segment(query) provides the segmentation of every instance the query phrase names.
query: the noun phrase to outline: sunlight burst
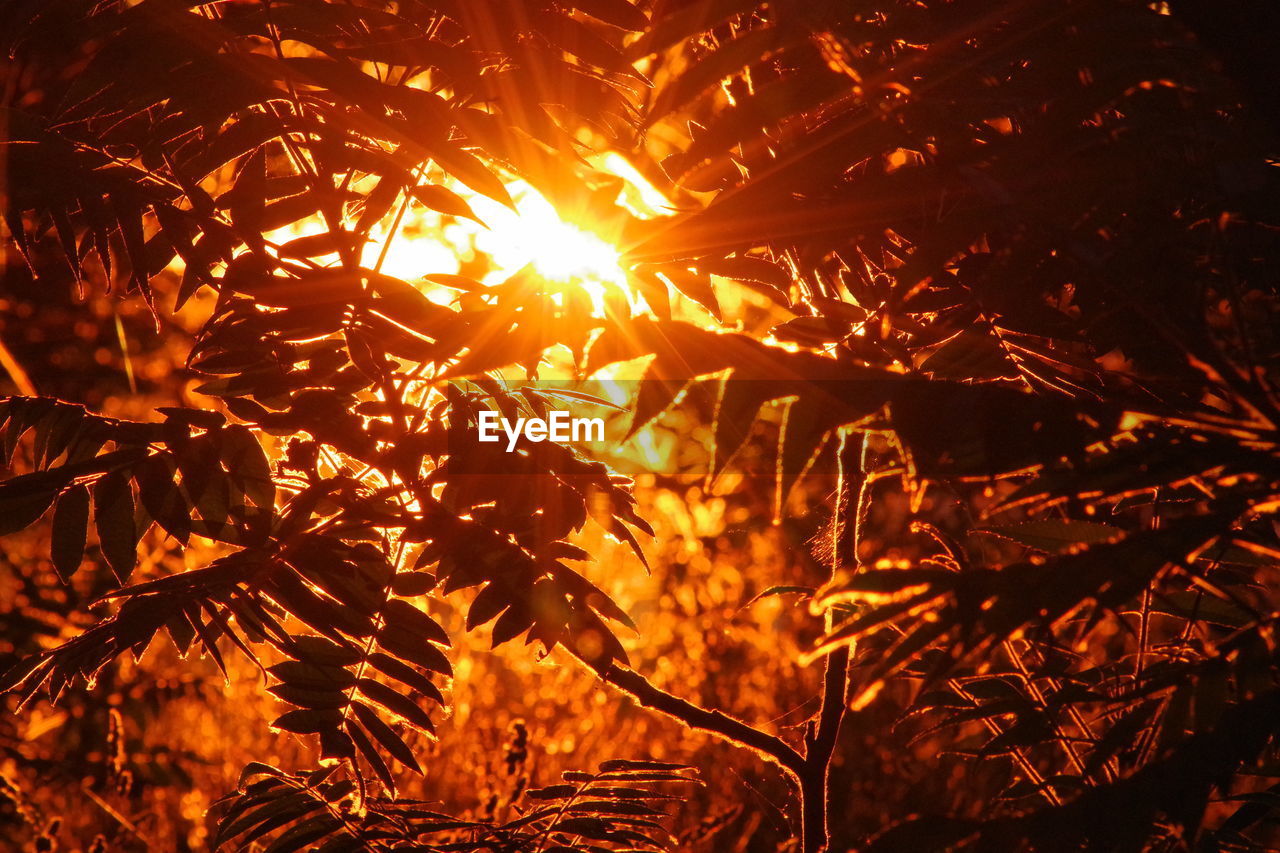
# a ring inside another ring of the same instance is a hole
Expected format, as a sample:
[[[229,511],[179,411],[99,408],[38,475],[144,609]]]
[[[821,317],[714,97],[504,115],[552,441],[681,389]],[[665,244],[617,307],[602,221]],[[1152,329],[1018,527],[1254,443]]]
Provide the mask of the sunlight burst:
[[[517,214],[506,208],[498,208],[490,217],[492,242],[502,244],[505,248],[494,247],[513,259],[518,256],[533,264],[540,274],[552,281],[568,281],[576,279],[617,281],[624,278],[618,250],[595,235],[562,220],[550,203],[532,190],[523,194],[517,202]]]
[[[635,310],[644,309],[643,299],[629,288],[619,249],[593,231],[562,217],[550,201],[524,180],[513,180],[506,185],[515,210],[480,194],[454,179],[436,179],[468,204],[479,221],[461,217],[446,216],[413,203],[398,220],[392,212],[370,230],[362,255],[363,265],[404,280],[418,283],[429,298],[447,304],[456,294],[423,281],[430,274],[469,274],[485,285],[497,285],[524,268],[531,267],[556,290],[563,286],[577,286],[589,296],[595,313],[603,314],[610,298],[625,298]],[[639,219],[669,214],[669,202],[621,155],[610,153],[592,158],[595,168],[621,179],[617,205]],[[318,216],[296,222],[267,236],[278,243],[326,232],[326,223]],[[337,255],[317,260],[323,263],[337,263]],[[479,258],[484,258],[478,268],[472,264]]]

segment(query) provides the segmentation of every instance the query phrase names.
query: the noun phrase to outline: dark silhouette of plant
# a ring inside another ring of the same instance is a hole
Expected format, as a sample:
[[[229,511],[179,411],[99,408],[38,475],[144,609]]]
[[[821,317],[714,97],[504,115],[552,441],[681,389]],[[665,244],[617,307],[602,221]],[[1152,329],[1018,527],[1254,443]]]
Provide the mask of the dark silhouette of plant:
[[[474,823],[434,812],[423,802],[377,799],[361,800],[359,809],[343,809],[335,804],[356,792],[356,783],[349,779],[328,783],[336,768],[321,769],[304,776],[292,775],[259,763],[246,768],[242,784],[243,792],[235,795],[222,820],[216,844],[239,836],[242,846],[293,821],[292,827],[275,843],[296,848],[324,841],[326,849],[400,849],[406,841],[455,836],[461,829],[472,841],[446,843],[433,849],[560,850],[582,849],[605,850],[661,849],[666,845],[661,826],[652,819],[663,814],[647,803],[671,797],[646,788],[657,782],[688,782],[683,766],[658,762],[621,760],[605,763],[596,773],[568,773],[564,783],[524,792],[530,806],[519,817],[504,824]]]
[[[616,850],[669,848],[655,804],[688,790],[685,765],[632,757],[511,797],[507,818],[448,815],[400,792],[435,733],[454,640],[430,608],[468,589],[466,631],[491,623],[494,646],[519,637],[574,656],[601,682],[650,709],[766,759],[790,784],[799,849],[1262,849],[1273,842],[1278,708],[1273,571],[1280,560],[1280,405],[1276,385],[1274,96],[1258,76],[1271,60],[1248,28],[1274,29],[1274,18],[1193,2],[880,3],[602,0],[101,2],[17,0],[0,11],[7,57],[5,217],[11,242],[35,272],[59,254],[79,292],[138,294],[161,329],[208,303],[182,359],[212,407],[160,406],[148,421],[106,416],[24,389],[0,403],[5,459],[21,472],[0,483],[0,534],[19,534],[51,511],[51,564],[67,586],[93,557],[99,618],[80,600],[61,609],[57,643],[16,642],[1,687],[28,709],[44,693],[55,704],[167,635],[181,656],[196,648],[226,674],[228,653],[253,662],[289,710],[271,726],[309,739],[318,771],[252,763],[220,808],[215,843],[272,849]],[[542,416],[561,398],[544,386],[507,387],[496,372],[518,364],[533,378],[558,346],[583,374],[646,357],[630,431],[709,394],[710,473],[733,470],[765,433],[776,439],[775,517],[806,471],[834,471],[834,488],[807,586],[761,577],[762,596],[801,594],[810,614],[805,660],[822,664],[820,689],[798,731],[745,721],[671,692],[633,666],[612,626],[636,623],[596,582],[566,563],[593,557],[575,540],[590,520],[645,561],[635,484],[566,444],[521,442],[518,455],[476,439],[481,412]],[[458,294],[446,307],[383,266],[411,206],[475,220],[470,197],[510,204],[514,178],[615,242],[637,303],[612,299],[603,311],[529,267],[494,285],[423,269],[424,280]],[[866,791],[841,772],[858,748],[848,725],[879,711],[883,728],[972,759],[973,792],[953,784],[927,815],[904,804],[848,806]],[[643,220],[619,204],[617,178],[583,160],[591,149],[628,151],[672,201],[672,214]],[[152,529],[206,562],[134,579],[140,544]],[[47,832],[17,783],[3,789],[28,824]],[[323,227],[280,242],[281,229],[304,221]]]

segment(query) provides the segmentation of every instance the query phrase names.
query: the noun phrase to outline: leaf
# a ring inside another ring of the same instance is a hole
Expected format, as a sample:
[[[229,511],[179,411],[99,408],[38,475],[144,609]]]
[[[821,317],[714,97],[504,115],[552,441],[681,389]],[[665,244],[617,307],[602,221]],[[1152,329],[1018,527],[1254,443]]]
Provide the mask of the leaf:
[[[296,238],[280,246],[278,252],[281,257],[304,259],[338,253],[342,251],[358,249],[362,240],[359,234],[343,231],[327,231],[322,233]]]
[[[366,571],[325,547],[300,547],[288,559],[289,564],[310,581],[338,601],[362,614],[373,615],[385,600],[385,579]]]
[[[686,268],[673,265],[666,265],[657,270],[664,277],[681,293],[704,307],[718,320],[722,319],[719,303],[707,274],[696,272]]]
[[[100,478],[93,488],[93,499],[95,524],[104,558],[122,583],[127,581],[135,565],[139,534],[135,526],[134,497],[129,478],[123,471],[113,471]]]
[[[561,4],[581,11],[598,20],[625,30],[636,32],[642,32],[648,28],[650,22],[644,12],[626,0],[560,0]]]
[[[695,61],[671,82],[660,90],[646,119],[651,125],[686,104],[725,78],[766,59],[787,47],[787,33],[775,27],[758,27],[744,32],[735,38],[725,41],[713,51]]]
[[[369,664],[385,675],[399,681],[442,706],[446,703],[439,689],[427,676],[421,673],[410,665],[378,651],[369,656]]]
[[[1019,376],[1017,366],[1006,351],[992,335],[980,329],[966,328],[938,347],[921,365],[921,369],[940,378],[963,380],[980,379],[1013,379]]]
[[[366,637],[373,632],[373,623],[369,617],[330,598],[324,597],[315,592],[292,571],[280,571],[273,574],[266,585],[271,597],[298,619],[317,631],[332,639],[339,639],[338,631],[360,638]]]
[[[427,281],[457,290],[468,292],[482,293],[489,290],[488,286],[472,278],[466,276],[440,273],[433,273],[422,276]]]
[[[492,647],[494,648],[507,642],[533,627],[535,618],[531,611],[524,607],[518,606],[510,606],[499,618],[492,630]]]
[[[638,267],[631,271],[630,282],[639,292],[657,319],[663,321],[668,321],[672,320],[670,300],[669,286],[665,280],[657,276],[653,271]]]
[[[43,516],[58,495],[58,484],[49,480],[47,476],[36,474],[13,478],[0,484],[0,536],[8,535],[27,528]]]
[[[977,528],[973,532],[1002,538],[1047,553],[1067,553],[1094,545],[1113,542],[1123,537],[1126,531],[1104,523],[1072,520],[1040,520],[996,527]]]
[[[388,214],[399,197],[402,190],[411,179],[407,172],[392,172],[381,177],[375,187],[365,196],[363,211],[353,230],[360,235],[368,235],[372,228]]]
[[[294,853],[332,834],[345,826],[341,820],[329,814],[322,814],[300,822],[278,837],[265,849],[263,853]]]
[[[551,44],[583,61],[612,72],[633,77],[647,84],[647,78],[637,71],[618,49],[582,22],[575,19],[549,12],[534,14],[535,25],[538,33],[548,40]]]
[[[722,258],[700,258],[694,264],[700,272],[735,280],[745,284],[783,307],[791,307],[791,302],[788,294],[792,283],[790,274],[784,269],[773,262],[750,256],[734,256]]]
[[[192,643],[196,636],[196,631],[185,611],[180,611],[165,622],[165,628],[181,657],[185,659]]]
[[[69,583],[82,562],[87,535],[90,501],[90,492],[84,485],[73,485],[59,497],[53,516],[51,557],[56,571],[64,583]]]
[[[470,219],[482,225],[486,225],[473,211],[469,204],[460,196],[443,186],[432,184],[424,184],[413,187],[410,191],[411,195],[429,209],[451,216]]]
[[[266,193],[266,146],[260,146],[246,160],[239,171],[234,187],[226,194],[231,196],[230,213],[233,222],[243,235],[249,235],[260,240],[265,209]]]
[[[268,672],[285,683],[312,690],[343,690],[354,684],[355,678],[345,667],[298,661],[284,661],[268,668]]]
[[[262,791],[252,801],[249,807],[230,811],[220,823],[218,835],[214,842],[225,842],[270,819],[281,814],[289,815],[294,814],[298,808],[306,809],[315,802],[309,792],[287,789],[283,792],[278,789],[286,786],[281,782],[277,785]],[[275,769],[264,765],[256,765],[264,769],[258,772],[269,772]],[[251,770],[247,767],[242,778],[247,779]],[[284,822],[292,818],[288,816]]]
[[[435,620],[408,602],[401,599],[390,599],[382,612],[387,628],[407,633],[417,639],[434,642],[446,646],[452,645],[449,636]]]
[[[171,453],[161,453],[149,456],[140,463],[135,471],[140,501],[150,516],[169,534],[182,544],[186,544],[192,529],[191,508],[175,479],[177,468]]]
[[[641,381],[633,407],[632,417],[624,440],[629,440],[642,429],[666,412],[689,383],[685,380],[674,380],[662,378],[657,374],[661,372],[650,365]]]
[[[850,329],[847,324],[824,317],[801,316],[773,327],[771,333],[777,340],[797,343],[811,347],[819,347],[842,340],[849,335]]]
[[[761,0],[696,0],[675,10],[667,11],[656,19],[641,38],[631,47],[630,54],[634,56],[643,56],[659,52],[705,30],[709,22],[717,22],[729,19],[737,14],[749,11],[761,5]]]
[[[37,467],[48,467],[66,451],[77,437],[97,426],[102,426],[101,422],[88,417],[86,412],[78,406],[59,405],[52,415],[45,419],[38,430],[37,455]],[[75,460],[67,458],[68,463]]]
[[[731,459],[745,443],[761,408],[768,402],[788,395],[791,390],[791,383],[783,382],[776,383],[765,380],[738,380],[727,378],[721,381],[714,416],[714,438],[712,476],[718,476],[725,468]]]
[[[419,334],[435,337],[457,325],[460,318],[457,313],[430,300],[417,288],[407,282],[386,275],[379,275],[371,279],[379,299],[372,304],[375,310],[399,324]]]
[[[297,793],[303,795],[295,799],[287,796],[280,799],[289,801],[289,806],[285,808],[277,807],[270,818],[262,822],[243,836],[240,843],[247,849],[252,842],[289,823],[323,808],[325,803],[308,791],[302,791]]]
[[[395,656],[419,665],[429,670],[446,675],[452,675],[452,668],[448,657],[437,647],[426,641],[423,636],[385,626],[378,636],[378,642],[381,648]]]
[[[55,224],[55,229],[63,251],[63,255],[69,266],[75,279],[78,284],[83,281],[83,274],[75,234],[75,230],[67,213],[60,205],[51,206],[49,213]]]
[[[801,398],[790,402],[786,407],[780,431],[776,469],[774,509],[775,518],[781,518],[782,508],[792,488],[814,464],[825,447],[829,444],[832,431],[843,419],[829,406],[824,406],[821,400]]]
[[[358,647],[346,641],[338,642],[325,637],[310,635],[299,635],[292,637],[292,649],[287,651],[301,661],[323,666],[344,666],[358,663],[363,657]]]
[[[111,208],[118,224],[118,231],[128,259],[132,284],[140,290],[149,306],[153,301],[148,279],[148,265],[144,237],[144,231],[142,219],[143,211],[138,198],[126,198],[117,193],[110,196]]]
[[[392,592],[398,596],[407,597],[413,597],[424,595],[432,590],[438,583],[436,576],[429,572],[415,571],[413,572],[402,572],[395,575],[391,583]]]
[[[1183,619],[1196,619],[1231,628],[1239,628],[1248,624],[1252,618],[1247,610],[1230,601],[1191,591],[1163,593],[1151,602],[1151,612],[1161,613]]]
[[[249,429],[243,425],[233,424],[221,431],[221,454],[232,479],[259,508],[273,511],[275,506],[275,487],[271,474],[270,464],[257,439]]]
[[[491,582],[480,591],[472,602],[468,610],[465,628],[470,631],[487,623],[496,617],[512,603],[510,592],[501,585],[495,582]]]
[[[375,774],[381,780],[388,790],[394,792],[396,788],[395,781],[387,764],[356,720],[348,719],[344,727],[345,732],[359,752],[372,767]],[[408,757],[412,759],[411,751]]]
[[[352,702],[352,708],[361,725],[393,757],[407,768],[421,775],[422,771],[412,751],[400,736],[385,723],[374,710],[358,701]]]
[[[281,730],[302,734],[317,733],[334,727],[340,724],[342,720],[342,714],[337,710],[321,710],[305,708],[287,712],[272,722],[272,727]]]
[[[434,736],[435,726],[429,715],[409,697],[398,692],[392,687],[367,677],[363,677],[357,680],[357,688],[363,696],[400,717],[419,731]]]
[[[287,130],[279,117],[267,112],[249,112],[238,117],[236,121],[223,128],[214,139],[185,164],[185,171],[195,180],[202,180],[211,173],[245,154],[258,150],[268,142],[280,136]]]
[[[429,154],[441,168],[471,189],[508,207],[515,211],[515,205],[504,183],[488,169],[481,160],[461,149],[441,142],[436,142],[428,146]]]
[[[356,746],[350,735],[344,729],[332,729],[324,731],[319,734],[321,749],[321,760],[354,758],[356,753]]]
[[[343,708],[348,702],[346,694],[336,690],[311,689],[297,686],[292,684],[278,684],[267,688],[269,692],[286,702],[304,709],[317,710],[331,710]]]
[[[747,609],[759,601],[765,598],[788,594],[797,594],[807,598],[814,596],[815,588],[806,586],[784,585],[777,585],[770,587],[754,596],[739,609],[740,611]]]

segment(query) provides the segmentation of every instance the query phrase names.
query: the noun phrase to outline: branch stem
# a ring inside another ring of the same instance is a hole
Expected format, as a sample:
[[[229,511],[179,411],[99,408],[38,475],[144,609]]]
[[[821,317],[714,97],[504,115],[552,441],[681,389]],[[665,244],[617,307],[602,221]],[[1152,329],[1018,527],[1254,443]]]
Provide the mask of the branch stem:
[[[829,813],[828,804],[830,765],[837,746],[840,728],[846,712],[851,650],[848,644],[840,646],[826,657],[821,704],[816,730],[807,738],[804,768],[800,778],[801,808],[801,850],[805,853],[821,853],[829,848]],[[831,580],[835,580],[842,566],[859,566],[858,548],[865,531],[865,521],[868,514],[872,481],[868,475],[870,448],[866,437],[857,438],[849,432],[841,432],[838,456],[838,480],[835,510],[832,521]],[[834,612],[828,609],[824,616],[828,632],[834,627]],[[851,501],[856,482],[857,502]],[[852,524],[845,516],[852,511]]]
[[[670,716],[693,728],[707,732],[735,745],[751,749],[763,758],[777,765],[798,783],[806,768],[804,757],[781,739],[716,710],[707,710],[660,689],[634,670],[613,664],[601,674],[605,681],[629,695],[642,706]]]

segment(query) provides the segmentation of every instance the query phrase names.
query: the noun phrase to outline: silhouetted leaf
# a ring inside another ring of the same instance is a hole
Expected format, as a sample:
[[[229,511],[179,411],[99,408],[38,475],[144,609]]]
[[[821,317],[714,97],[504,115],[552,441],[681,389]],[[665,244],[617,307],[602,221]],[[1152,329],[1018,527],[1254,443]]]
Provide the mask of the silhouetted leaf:
[[[93,487],[93,499],[95,524],[104,557],[121,582],[127,581],[135,565],[138,533],[135,527],[133,493],[128,476],[122,472],[116,471],[103,476]]]
[[[564,5],[582,11],[596,19],[623,29],[638,32],[645,30],[649,24],[649,19],[641,10],[627,0],[564,0]]]
[[[419,672],[410,665],[388,655],[379,652],[375,652],[369,656],[369,664],[385,675],[397,680],[428,698],[443,706],[446,702],[439,690],[426,675]]]
[[[395,714],[420,731],[434,735],[434,725],[428,714],[409,697],[398,692],[392,687],[369,678],[357,679],[357,688],[361,694],[369,700]]]
[[[352,708],[361,725],[393,757],[408,769],[421,775],[422,771],[411,750],[399,736],[370,708],[357,701],[352,703]]]
[[[58,495],[58,484],[38,475],[25,475],[28,479],[19,477],[4,481],[0,486],[0,535],[5,535],[25,529],[43,516]]]
[[[478,218],[465,200],[452,191],[443,186],[431,184],[423,184],[413,187],[410,191],[414,198],[430,209],[452,216],[467,218],[484,225],[483,221]]]
[[[982,533],[1016,542],[1031,548],[1049,553],[1069,552],[1098,544],[1114,541],[1124,536],[1124,531],[1111,525],[1094,522],[1067,520],[1045,520],[974,529],[976,533]]]
[[[338,725],[342,719],[341,713],[336,710],[326,710],[298,709],[284,714],[273,721],[272,726],[282,730],[297,733],[316,733]]]
[[[74,485],[62,494],[58,499],[53,518],[52,529],[52,561],[59,575],[68,584],[81,563],[86,540],[90,501],[90,493],[84,485]]]

